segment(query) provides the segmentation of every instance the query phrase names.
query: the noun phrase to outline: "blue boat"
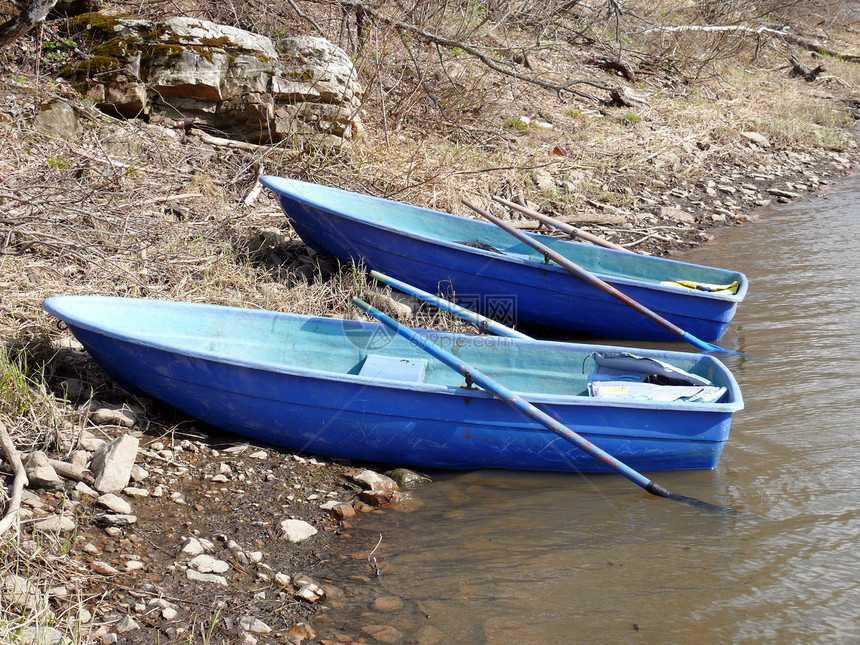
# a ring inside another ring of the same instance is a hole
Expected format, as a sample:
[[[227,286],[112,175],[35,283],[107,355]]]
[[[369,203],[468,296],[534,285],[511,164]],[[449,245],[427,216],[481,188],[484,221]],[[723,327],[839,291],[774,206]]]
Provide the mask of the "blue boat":
[[[302,452],[365,461],[448,469],[494,468],[592,472],[608,470],[605,465],[482,390],[467,386],[461,375],[379,324],[209,305],[91,296],[47,298],[43,308],[64,322],[93,358],[119,385],[164,402],[196,418],[242,436]],[[726,367],[711,355],[637,349],[635,358],[612,347],[425,331],[419,332],[505,386],[636,470],[714,468],[729,434],[732,413],[744,407],[738,385]]]
[[[508,323],[519,321],[607,337],[647,340],[678,340],[671,331],[557,265],[547,263],[542,255],[492,224],[388,200],[280,177],[264,176],[260,181],[277,195],[289,221],[303,241],[312,249],[383,273],[432,293],[442,292],[467,307]],[[531,236],[689,333],[705,341],[718,341],[748,289],[747,280],[742,273],[599,247],[541,235]]]

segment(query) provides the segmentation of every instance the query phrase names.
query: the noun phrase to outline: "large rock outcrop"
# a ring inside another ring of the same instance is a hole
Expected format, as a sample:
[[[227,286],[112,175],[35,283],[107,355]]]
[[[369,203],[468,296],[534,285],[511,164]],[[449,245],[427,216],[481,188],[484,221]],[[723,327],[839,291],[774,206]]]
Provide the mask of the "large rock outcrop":
[[[320,136],[334,146],[359,136],[361,127],[358,111],[362,90],[356,79],[356,72],[347,54],[324,38],[301,36],[284,39],[279,45],[284,55],[280,56],[271,39],[241,29],[197,19],[174,17],[159,23],[130,16],[111,16],[92,12],[70,20],[70,35],[90,44],[92,57],[62,71],[83,93],[105,111],[127,117],[188,119],[231,137],[254,142],[278,142],[287,137]]]

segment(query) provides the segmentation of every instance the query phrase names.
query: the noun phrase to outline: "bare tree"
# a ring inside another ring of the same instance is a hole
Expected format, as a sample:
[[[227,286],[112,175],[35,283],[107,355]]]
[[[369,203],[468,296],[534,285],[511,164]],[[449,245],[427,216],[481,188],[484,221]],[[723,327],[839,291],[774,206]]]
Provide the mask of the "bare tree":
[[[0,25],[0,49],[13,42],[37,24],[44,20],[50,10],[56,5],[58,0],[27,0],[24,5],[19,15]]]

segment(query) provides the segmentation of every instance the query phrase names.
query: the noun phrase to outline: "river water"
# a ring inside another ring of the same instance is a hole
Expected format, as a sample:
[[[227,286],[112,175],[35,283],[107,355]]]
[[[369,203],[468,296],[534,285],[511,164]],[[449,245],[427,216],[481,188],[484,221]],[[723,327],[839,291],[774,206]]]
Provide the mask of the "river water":
[[[502,472],[436,473],[433,484],[418,491],[415,511],[366,514],[350,532],[357,555],[334,566],[350,579],[335,580],[347,593],[317,625],[322,637],[331,630],[359,636],[366,625],[389,625],[403,634],[402,643],[588,643],[595,642],[684,643],[792,642],[815,643],[860,642],[860,405],[860,261],[860,174],[830,191],[768,213],[746,226],[722,230],[715,241],[678,259],[742,270],[751,280],[751,290],[721,344],[744,354],[723,358],[741,384],[747,408],[735,416],[732,434],[716,470],[648,474],[672,491],[729,506],[738,512],[721,514],[650,496],[620,476]]]

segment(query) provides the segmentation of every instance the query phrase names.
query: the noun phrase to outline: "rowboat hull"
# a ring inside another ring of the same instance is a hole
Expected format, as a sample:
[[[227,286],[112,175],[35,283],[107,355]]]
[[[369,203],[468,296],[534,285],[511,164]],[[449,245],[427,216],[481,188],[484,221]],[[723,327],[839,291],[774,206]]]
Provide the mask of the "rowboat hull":
[[[277,194],[285,214],[302,240],[315,250],[373,269],[432,293],[445,292],[463,305],[508,323],[519,321],[602,336],[643,340],[678,340],[676,335],[592,285],[573,276],[559,266],[547,264],[533,251],[522,249],[502,253],[460,243],[491,240],[493,247],[504,248],[505,233],[486,223],[386,200],[277,177],[262,177],[263,183]],[[563,253],[627,295],[700,339],[714,341],[720,338],[746,292],[747,280],[741,273],[595,247],[535,234],[536,239]],[[716,294],[660,283],[681,279],[720,284],[739,282],[736,294]]]
[[[607,470],[599,462],[481,390],[467,389],[455,383],[459,376],[451,372],[450,384],[409,382],[304,367],[310,359],[300,357],[288,364],[277,359],[291,352],[320,357],[328,346],[339,342],[338,351],[359,364],[372,352],[415,358],[415,349],[401,338],[382,335],[380,344],[380,326],[374,324],[213,306],[117,298],[63,297],[45,300],[45,309],[65,322],[94,359],[119,385],[162,401],[198,419],[243,436],[302,452],[367,461],[449,469],[495,468],[587,472]],[[723,402],[706,404],[603,400],[580,395],[523,392],[524,397],[636,470],[707,469],[715,467],[729,434],[732,413],[742,407],[741,395],[729,371],[712,356],[638,350],[638,354],[695,363],[728,391]],[[571,372],[581,369],[574,364],[598,346],[578,347],[570,344],[422,332],[468,356],[487,355],[509,373],[508,382],[521,372],[532,384],[541,382],[540,369],[517,364],[520,356],[569,354]]]

